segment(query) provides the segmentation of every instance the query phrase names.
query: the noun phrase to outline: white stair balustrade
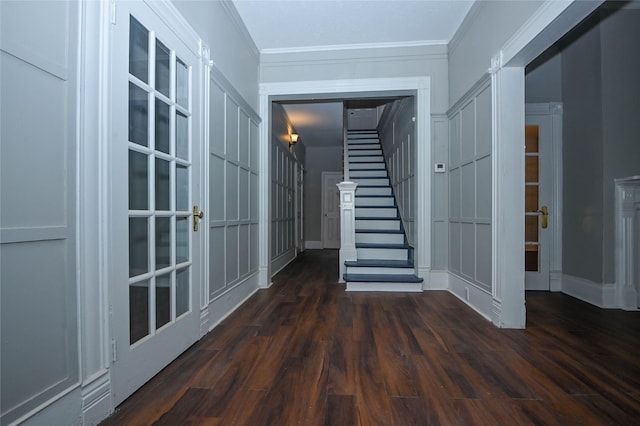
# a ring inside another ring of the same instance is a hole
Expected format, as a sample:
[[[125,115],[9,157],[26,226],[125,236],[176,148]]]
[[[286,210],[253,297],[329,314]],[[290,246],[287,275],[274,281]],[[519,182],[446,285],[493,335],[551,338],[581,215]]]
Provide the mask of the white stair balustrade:
[[[345,181],[337,184],[340,192],[341,244],[339,254],[340,269],[339,282],[344,282],[343,278],[346,271],[346,267],[345,262],[350,261],[357,260],[355,232],[356,223],[355,220],[355,192],[358,184],[350,181]]]

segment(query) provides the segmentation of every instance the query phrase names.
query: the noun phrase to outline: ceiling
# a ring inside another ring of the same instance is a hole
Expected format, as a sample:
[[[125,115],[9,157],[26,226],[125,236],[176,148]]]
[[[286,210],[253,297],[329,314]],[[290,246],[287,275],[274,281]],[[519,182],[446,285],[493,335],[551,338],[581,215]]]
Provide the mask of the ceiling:
[[[232,0],[257,47],[264,54],[282,52],[287,52],[402,45],[445,44],[450,41],[474,2],[473,0]],[[282,102],[286,112],[305,146],[309,147],[328,146],[338,146],[342,144],[342,100]],[[361,108],[366,105],[352,105]]]
[[[235,6],[259,50],[265,53],[272,51],[305,50],[336,48],[358,45],[431,44],[449,42],[473,3],[472,0],[232,0]]]

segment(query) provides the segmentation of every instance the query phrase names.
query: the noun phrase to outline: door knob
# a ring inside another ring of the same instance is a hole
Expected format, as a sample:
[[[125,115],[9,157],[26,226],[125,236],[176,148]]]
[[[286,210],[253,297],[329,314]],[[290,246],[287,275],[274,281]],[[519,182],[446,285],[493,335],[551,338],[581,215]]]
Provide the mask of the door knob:
[[[545,230],[548,226],[548,207],[546,206],[541,206],[541,208],[537,211],[542,214],[541,215],[541,227]]]
[[[204,216],[204,212],[200,210],[198,205],[194,205],[193,210],[193,218],[194,216],[193,228],[194,232],[197,232],[199,228],[199,222]]]

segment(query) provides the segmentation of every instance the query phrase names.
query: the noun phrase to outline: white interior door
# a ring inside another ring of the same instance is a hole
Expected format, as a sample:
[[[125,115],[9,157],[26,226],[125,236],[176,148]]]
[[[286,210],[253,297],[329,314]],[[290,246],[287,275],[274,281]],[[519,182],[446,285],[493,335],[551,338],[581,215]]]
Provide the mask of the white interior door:
[[[323,248],[340,248],[340,225],[339,190],[336,185],[342,181],[343,177],[342,172],[322,172],[322,208],[323,212],[322,223],[322,240]]]
[[[181,34],[167,25],[172,20],[162,19],[152,7],[142,2],[117,2],[117,13],[112,35],[112,85],[111,220],[112,244],[109,255],[112,309],[112,394],[117,405],[197,340],[199,335],[200,253],[202,234],[194,232],[194,204],[200,204],[200,186],[197,178],[200,174],[199,87],[200,66],[198,42],[189,44],[189,35]]]
[[[550,290],[550,253],[552,238],[554,230],[552,224],[551,216],[556,214],[552,202],[553,178],[554,174],[552,156],[553,148],[552,119],[550,115],[527,115],[525,126],[525,286],[526,290]]]

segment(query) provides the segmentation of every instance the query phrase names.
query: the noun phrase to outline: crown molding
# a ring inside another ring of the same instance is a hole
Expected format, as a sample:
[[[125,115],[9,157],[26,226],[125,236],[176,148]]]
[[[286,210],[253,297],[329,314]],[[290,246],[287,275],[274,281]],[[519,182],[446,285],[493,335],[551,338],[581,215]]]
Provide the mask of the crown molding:
[[[302,47],[280,48],[268,48],[260,50],[261,55],[289,54],[294,53],[307,53],[333,51],[353,50],[372,49],[388,49],[412,47],[447,46],[447,40],[421,40],[419,41],[393,42],[369,43],[332,45]]]

